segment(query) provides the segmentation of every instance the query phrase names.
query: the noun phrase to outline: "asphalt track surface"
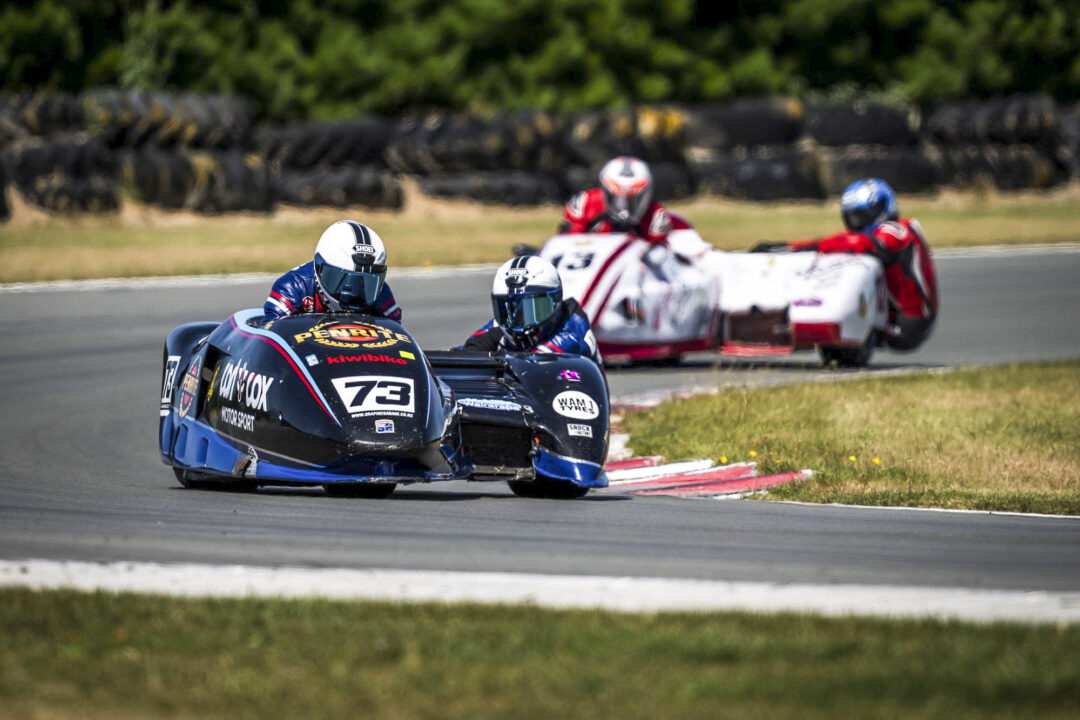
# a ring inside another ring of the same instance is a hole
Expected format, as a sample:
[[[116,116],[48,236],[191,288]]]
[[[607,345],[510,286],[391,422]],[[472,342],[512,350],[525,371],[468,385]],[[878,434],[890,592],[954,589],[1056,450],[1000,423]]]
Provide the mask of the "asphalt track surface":
[[[333,499],[316,490],[265,490],[251,494],[183,490],[159,459],[156,446],[161,348],[165,333],[183,321],[224,319],[234,309],[262,304],[264,281],[188,288],[164,287],[0,294],[0,559],[169,562],[636,576],[741,581],[1069,591],[1080,590],[1080,520],[983,513],[955,513],[754,502],[592,495],[578,502],[516,499],[503,484],[456,483],[402,487],[388,500]],[[935,335],[914,355],[879,354],[869,372],[1080,356],[1080,254],[1075,247],[1054,251],[938,256],[944,310]],[[444,275],[390,277],[410,329],[425,348],[445,348],[485,321],[490,270]],[[836,377],[818,369],[814,354],[769,363],[723,362],[699,355],[679,367],[613,371],[610,376],[614,399],[631,401],[665,391]]]

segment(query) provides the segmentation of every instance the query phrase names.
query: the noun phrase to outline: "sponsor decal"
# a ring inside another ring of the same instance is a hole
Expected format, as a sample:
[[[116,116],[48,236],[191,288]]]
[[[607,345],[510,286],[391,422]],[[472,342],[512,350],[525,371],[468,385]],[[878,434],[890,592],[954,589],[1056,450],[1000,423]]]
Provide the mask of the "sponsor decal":
[[[226,406],[221,408],[221,421],[229,425],[248,432],[253,432],[255,418],[254,414],[241,411],[231,407]]]
[[[395,433],[395,425],[393,420],[385,419],[380,419],[375,421],[375,432],[380,434],[389,433]]]
[[[792,304],[796,307],[818,307],[824,304],[820,298],[803,298],[794,301]]]
[[[167,411],[171,406],[173,395],[173,387],[180,360],[180,356],[176,355],[169,355],[166,361],[164,371],[164,376],[161,397],[161,409]]]
[[[310,354],[304,357],[309,367],[319,364],[319,357],[313,354]]]
[[[373,349],[390,347],[399,343],[412,344],[410,337],[372,324],[361,322],[344,322],[331,320],[319,323],[306,332],[293,335],[296,343],[313,342],[329,347],[348,349]]]
[[[580,374],[576,371],[570,370],[564,370],[560,372],[558,377],[563,380],[569,382],[580,382],[581,378]]]
[[[579,391],[564,391],[556,396],[552,403],[552,407],[561,416],[585,420],[597,418],[599,414],[599,406],[591,397]]]
[[[415,360],[415,354],[409,351],[405,350],[399,350],[399,355],[404,358],[410,360]]]
[[[593,437],[591,425],[568,423],[567,426],[568,435],[573,436],[591,438]]]
[[[315,312],[315,302],[314,298],[310,296],[307,296],[302,299],[301,304],[305,312]]]
[[[349,356],[344,355],[332,356],[328,356],[326,359],[327,364],[339,364],[361,362],[382,362],[403,365],[407,365],[407,360],[390,356],[369,354],[362,354]]]
[[[208,404],[213,395],[213,391],[216,383],[221,366],[219,363],[215,368],[209,383],[208,384],[206,399],[206,403]]]
[[[461,398],[457,401],[459,405],[471,407],[502,411],[522,411],[522,406],[518,403],[499,399],[479,398]]]
[[[196,356],[192,361],[183,379],[181,387],[179,402],[179,414],[181,418],[185,418],[194,408],[202,363],[202,356]]]
[[[351,377],[332,378],[332,383],[351,417],[360,417],[374,415],[389,415],[411,417],[415,413],[414,384],[412,378],[397,378],[389,379],[382,376],[355,376]]]
[[[271,387],[276,380],[263,374],[250,371],[245,360],[235,361],[229,360],[221,374],[218,391],[222,398],[227,401],[232,401],[256,410],[267,411],[267,401]]]

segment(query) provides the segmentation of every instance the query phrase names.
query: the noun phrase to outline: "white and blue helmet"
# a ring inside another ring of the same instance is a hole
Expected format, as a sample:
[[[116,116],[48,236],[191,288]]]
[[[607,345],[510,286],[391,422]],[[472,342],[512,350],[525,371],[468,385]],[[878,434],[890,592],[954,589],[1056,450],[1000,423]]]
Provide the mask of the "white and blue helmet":
[[[314,260],[316,286],[323,302],[329,310],[337,312],[365,312],[373,307],[385,281],[386,271],[386,252],[382,239],[370,228],[352,220],[343,220],[333,224],[323,232],[317,245]]]
[[[887,183],[877,178],[865,178],[856,181],[846,188],[841,198],[841,211],[844,224],[847,229],[854,232],[869,232],[880,223],[890,220],[896,220],[899,216],[895,193]]]
[[[558,319],[558,313],[562,299],[562,282],[556,269],[549,261],[534,255],[515,258],[504,263],[495,274],[491,295],[494,318],[499,325],[521,343],[532,346],[550,333]]]

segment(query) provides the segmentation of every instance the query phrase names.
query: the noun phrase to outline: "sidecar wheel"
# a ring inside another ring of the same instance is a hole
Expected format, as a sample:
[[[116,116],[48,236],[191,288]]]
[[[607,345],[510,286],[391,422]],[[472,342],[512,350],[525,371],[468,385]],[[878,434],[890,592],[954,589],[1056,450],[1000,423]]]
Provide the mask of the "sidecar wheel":
[[[174,467],[173,471],[180,485],[187,489],[218,490],[240,492],[251,492],[257,489],[258,483],[246,480],[227,480],[219,479],[214,476],[190,470]]]
[[[540,477],[531,481],[509,481],[508,485],[514,494],[520,497],[552,499],[578,499],[588,494],[589,488],[581,487],[567,481]]]
[[[856,348],[833,346],[819,346],[819,350],[823,363],[827,367],[861,368],[867,366],[877,343],[876,333],[870,333],[862,346]]]

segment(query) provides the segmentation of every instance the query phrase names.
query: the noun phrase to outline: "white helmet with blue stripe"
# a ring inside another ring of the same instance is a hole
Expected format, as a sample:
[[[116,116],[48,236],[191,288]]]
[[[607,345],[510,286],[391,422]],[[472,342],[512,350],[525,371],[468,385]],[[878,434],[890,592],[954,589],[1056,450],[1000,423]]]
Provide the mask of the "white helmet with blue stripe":
[[[386,253],[384,243],[376,232],[367,226],[351,220],[343,220],[335,223],[325,230],[317,244],[314,261],[316,287],[328,310],[336,312],[367,312],[373,308],[385,281],[386,269]]]
[[[515,258],[504,263],[495,274],[492,289],[492,303],[494,316],[497,324],[514,337],[521,345],[534,346],[550,334],[559,317],[559,311],[562,300],[562,282],[557,270],[549,261],[534,255]]]

